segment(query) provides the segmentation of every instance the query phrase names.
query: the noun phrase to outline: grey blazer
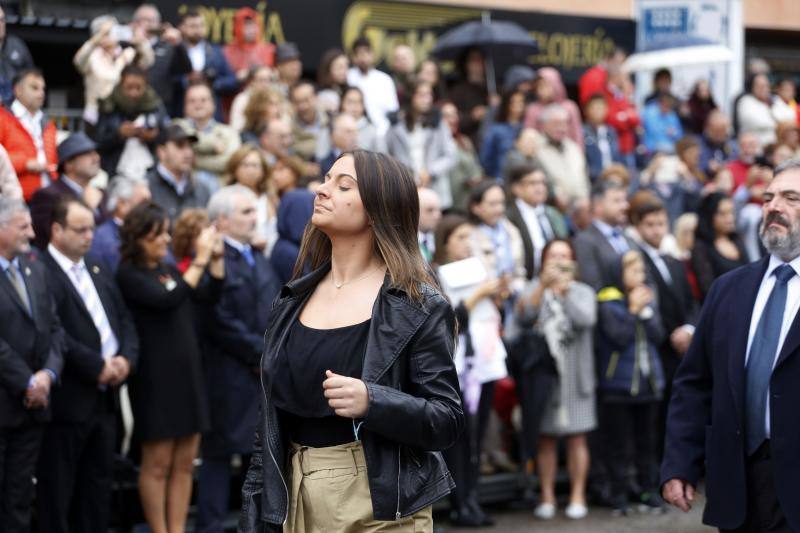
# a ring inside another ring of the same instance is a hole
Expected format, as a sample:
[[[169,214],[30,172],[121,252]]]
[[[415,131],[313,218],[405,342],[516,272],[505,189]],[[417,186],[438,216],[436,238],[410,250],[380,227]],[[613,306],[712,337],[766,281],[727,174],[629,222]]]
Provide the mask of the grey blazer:
[[[577,234],[573,239],[578,267],[578,279],[587,284],[597,291],[604,287],[619,284],[621,274],[621,257],[608,241],[601,231],[592,223],[587,229]],[[636,244],[629,237],[624,236],[630,250],[638,250]]]
[[[572,325],[574,336],[567,349],[576,360],[569,366],[577,371],[578,379],[578,385],[580,396],[585,397],[594,393],[596,385],[596,378],[593,346],[594,328],[597,318],[596,292],[588,285],[577,281],[572,283],[564,297],[564,311]],[[539,284],[538,278],[530,282],[519,296],[515,328],[519,328],[513,333],[518,335],[523,329],[534,327],[539,319],[540,308],[530,304],[530,297]]]
[[[452,196],[448,173],[455,165],[457,161],[457,149],[448,125],[441,119],[435,128],[425,128],[426,137],[424,162],[425,168],[432,178],[430,187],[439,194],[442,207],[446,208],[452,206]],[[414,169],[409,142],[409,132],[402,118],[388,130],[386,137],[386,146],[387,152],[409,167]]]

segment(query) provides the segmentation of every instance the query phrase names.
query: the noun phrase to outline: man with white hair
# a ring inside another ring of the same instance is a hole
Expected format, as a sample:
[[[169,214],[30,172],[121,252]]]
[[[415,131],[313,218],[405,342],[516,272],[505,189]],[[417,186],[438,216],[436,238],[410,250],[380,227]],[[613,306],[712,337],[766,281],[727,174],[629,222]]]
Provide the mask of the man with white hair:
[[[151,199],[150,189],[147,181],[143,178],[135,179],[121,176],[112,180],[107,192],[106,208],[111,217],[96,229],[92,246],[88,255],[95,261],[106,268],[107,272],[115,273],[120,260],[120,229],[127,214],[136,206]]]
[[[560,104],[551,104],[544,109],[540,117],[540,125],[543,136],[537,153],[537,157],[541,163],[552,184],[555,195],[556,203],[561,207],[566,206],[571,199],[578,198],[589,198],[590,184],[587,174],[585,158],[582,149],[568,137],[569,114]]]
[[[50,389],[62,373],[64,335],[51,294],[47,289],[47,274],[41,261],[28,260],[31,249],[30,242],[34,235],[30,213],[22,200],[0,197],[0,523],[4,532],[26,533],[30,530],[31,512],[34,495],[34,472],[38,457],[45,423],[50,419]]]
[[[256,227],[256,195],[243,185],[231,185],[221,189],[212,196],[208,206],[209,217],[224,238],[225,283],[220,300],[213,309],[210,327],[210,345],[206,363],[207,387],[211,400],[211,431],[204,435],[202,448],[203,462],[199,470],[197,532],[222,531],[228,505],[231,455],[237,454],[248,455],[252,453],[252,439],[258,420],[259,403],[252,400],[260,394],[258,367],[271,304],[280,289],[279,279],[263,255],[251,247]]]
[[[427,188],[418,188],[419,204],[419,213],[418,238],[420,249],[424,258],[429,262],[432,260],[435,252],[435,245],[434,232],[442,216],[440,199],[438,194],[434,190]]]

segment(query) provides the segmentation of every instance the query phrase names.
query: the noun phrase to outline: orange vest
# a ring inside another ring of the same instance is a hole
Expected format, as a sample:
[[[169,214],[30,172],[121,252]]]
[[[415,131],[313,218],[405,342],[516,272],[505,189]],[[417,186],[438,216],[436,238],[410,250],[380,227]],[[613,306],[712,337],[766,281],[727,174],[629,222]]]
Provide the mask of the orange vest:
[[[29,201],[35,191],[42,187],[41,174],[30,172],[25,168],[28,160],[37,159],[37,152],[35,143],[31,136],[22,124],[8,109],[0,108],[0,142],[7,151],[22,188],[25,201]],[[55,169],[57,162],[56,125],[51,121],[47,121],[42,128],[44,147],[47,163],[53,166],[53,170],[49,174],[53,180],[59,175]]]

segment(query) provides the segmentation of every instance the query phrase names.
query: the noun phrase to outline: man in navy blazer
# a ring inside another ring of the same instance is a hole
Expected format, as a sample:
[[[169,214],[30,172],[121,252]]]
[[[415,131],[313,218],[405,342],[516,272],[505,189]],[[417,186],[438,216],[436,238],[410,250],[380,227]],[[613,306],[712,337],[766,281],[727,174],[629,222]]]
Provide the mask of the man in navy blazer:
[[[47,275],[43,264],[28,257],[31,251],[30,241],[34,235],[30,213],[23,201],[0,196],[0,530],[4,533],[26,533],[30,531],[31,512],[35,489],[33,479],[45,424],[50,418],[50,387],[56,387],[63,367],[63,330],[59,321],[54,301],[47,289]]]
[[[775,170],[775,176],[765,192],[760,238],[770,254],[757,262],[739,268],[720,277],[712,286],[697,324],[692,343],[677,372],[669,408],[664,459],[661,473],[663,498],[669,503],[687,512],[691,506],[699,479],[705,476],[707,499],[703,522],[729,532],[800,531],[800,419],[797,412],[800,401],[800,320],[797,316],[800,305],[800,199],[800,160],[794,159]]]
[[[114,281],[112,273],[91,260],[83,259],[91,247],[94,218],[91,208],[81,200],[67,197],[59,201],[53,210],[50,242],[41,260],[48,267],[48,289],[53,296],[64,331],[64,366],[59,386],[53,392],[53,420],[45,430],[37,476],[38,525],[40,532],[54,533],[71,531],[106,532],[109,524],[116,434],[116,414],[119,403],[117,387],[125,381],[138,356],[138,338],[134,322]]]
[[[197,532],[222,532],[228,508],[231,470],[231,456],[235,454],[248,455],[252,453],[253,441],[252,436],[259,419],[259,404],[252,400],[261,394],[258,368],[272,302],[280,289],[278,277],[262,253],[250,247],[256,228],[256,197],[250,190],[240,185],[233,185],[221,189],[212,196],[208,206],[209,216],[224,237],[225,282],[220,300],[214,307],[209,320],[210,345],[204,362],[212,415],[212,430],[204,435],[202,447],[203,463],[199,470]]]

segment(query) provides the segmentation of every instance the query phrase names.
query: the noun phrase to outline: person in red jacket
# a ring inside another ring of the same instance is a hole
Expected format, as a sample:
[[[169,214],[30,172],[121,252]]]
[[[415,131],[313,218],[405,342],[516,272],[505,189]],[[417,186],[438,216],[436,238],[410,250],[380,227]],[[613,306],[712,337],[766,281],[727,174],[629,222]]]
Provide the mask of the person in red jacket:
[[[619,146],[620,152],[628,168],[635,168],[635,151],[637,144],[637,132],[641,125],[641,119],[631,97],[633,88],[629,76],[618,67],[608,69],[608,83],[603,93],[608,104],[607,124],[615,129],[619,140]]]
[[[233,27],[233,41],[224,47],[224,55],[240,83],[244,82],[252,68],[264,66],[270,67],[274,66],[275,49],[274,45],[263,40],[263,22],[256,11],[247,7],[235,11]]]
[[[42,111],[45,98],[45,81],[40,70],[33,68],[20,71],[13,80],[14,101],[8,109],[0,108],[0,143],[7,151],[22,188],[24,199],[28,202],[35,191],[44,186],[57,176],[56,128],[53,122],[47,120]]]
[[[579,101],[582,108],[594,94],[605,93],[608,83],[608,75],[609,69],[619,68],[626,58],[626,52],[621,48],[617,47],[613,47],[603,61],[587,70],[580,78],[578,82]]]

